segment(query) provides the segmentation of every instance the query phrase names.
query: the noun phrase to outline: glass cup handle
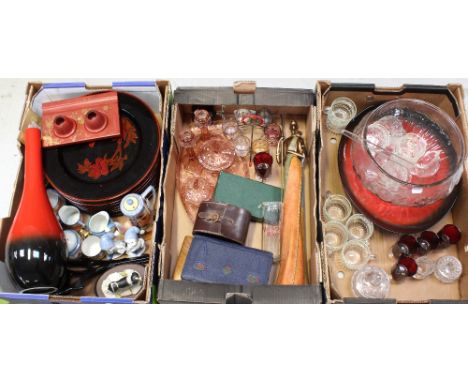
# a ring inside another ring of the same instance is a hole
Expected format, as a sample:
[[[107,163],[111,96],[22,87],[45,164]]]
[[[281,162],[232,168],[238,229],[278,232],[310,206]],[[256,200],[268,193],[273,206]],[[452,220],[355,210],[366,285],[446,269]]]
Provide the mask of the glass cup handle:
[[[156,199],[156,191],[154,186],[149,186],[141,195],[142,198],[147,200],[149,203],[149,204],[153,205]],[[148,195],[151,194],[151,195],[149,198]]]

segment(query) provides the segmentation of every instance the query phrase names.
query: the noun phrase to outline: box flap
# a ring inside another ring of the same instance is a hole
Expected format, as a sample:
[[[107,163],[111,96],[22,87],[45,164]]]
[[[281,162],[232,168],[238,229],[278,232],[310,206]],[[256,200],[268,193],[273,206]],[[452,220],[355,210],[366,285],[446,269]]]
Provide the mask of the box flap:
[[[315,95],[312,89],[263,88],[257,88],[254,94],[237,94],[233,87],[183,87],[175,89],[174,96],[174,102],[180,104],[203,105],[261,105],[291,107],[307,107],[315,104]]]

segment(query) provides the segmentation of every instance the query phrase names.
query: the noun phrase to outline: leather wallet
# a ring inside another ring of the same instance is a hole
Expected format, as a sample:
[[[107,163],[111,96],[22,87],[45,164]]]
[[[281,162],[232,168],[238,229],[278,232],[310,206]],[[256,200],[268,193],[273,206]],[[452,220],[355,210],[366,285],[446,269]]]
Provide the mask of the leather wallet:
[[[193,239],[185,264],[182,274],[182,280],[214,284],[245,285],[261,285],[268,284],[269,277],[272,266],[272,254],[267,252],[210,237],[197,235]]]
[[[200,206],[196,217],[193,234],[206,234],[219,237],[241,244],[245,244],[251,217],[251,214],[245,209],[233,205],[216,202],[203,202]]]
[[[232,174],[221,172],[219,176],[214,195],[213,200],[219,202],[232,204],[248,210],[252,216],[252,220],[262,222],[263,220],[263,215],[262,202],[280,202],[282,197],[280,188]]]

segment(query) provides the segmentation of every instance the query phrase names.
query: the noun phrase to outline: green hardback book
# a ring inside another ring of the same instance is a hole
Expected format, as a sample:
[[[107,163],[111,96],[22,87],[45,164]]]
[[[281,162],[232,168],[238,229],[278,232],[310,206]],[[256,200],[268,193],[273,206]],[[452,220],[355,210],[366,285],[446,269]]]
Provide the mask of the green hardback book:
[[[214,201],[230,204],[246,209],[251,213],[253,221],[263,221],[262,202],[281,201],[282,194],[280,188],[232,174],[221,172],[219,176],[214,195]]]

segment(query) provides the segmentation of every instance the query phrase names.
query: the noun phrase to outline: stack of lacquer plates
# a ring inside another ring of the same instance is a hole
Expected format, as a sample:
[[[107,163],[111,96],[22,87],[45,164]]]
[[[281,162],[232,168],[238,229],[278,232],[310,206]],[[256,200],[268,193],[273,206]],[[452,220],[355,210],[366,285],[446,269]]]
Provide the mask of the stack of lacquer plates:
[[[72,204],[84,211],[90,213],[105,210],[112,214],[118,214],[120,201],[126,194],[134,192],[141,193],[151,184],[156,185],[159,180],[160,162],[160,151],[161,129],[151,109],[141,100],[126,93],[118,93],[121,132],[120,137],[53,148],[43,149],[44,166],[48,183]]]

